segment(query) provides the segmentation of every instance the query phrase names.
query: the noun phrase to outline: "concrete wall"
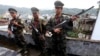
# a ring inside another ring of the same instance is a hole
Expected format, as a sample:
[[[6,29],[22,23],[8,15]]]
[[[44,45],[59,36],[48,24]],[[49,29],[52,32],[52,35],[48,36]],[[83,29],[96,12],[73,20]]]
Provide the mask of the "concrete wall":
[[[30,34],[25,34],[27,33],[24,34],[25,40],[27,43],[30,43],[34,45],[34,42]],[[8,37],[8,35],[7,31],[0,31],[0,35],[6,35],[4,36]],[[11,35],[13,36],[13,34]],[[13,38],[14,37],[12,37],[12,38]]]
[[[67,49],[66,48],[67,52],[67,53],[74,54],[82,56],[100,56],[100,41],[93,41],[95,40],[91,41],[89,40],[75,39],[67,39],[67,45],[66,43]]]
[[[66,49],[67,53],[72,54],[83,56],[100,56],[100,41],[90,40],[78,39],[70,38],[66,38],[66,43],[67,41],[66,46],[67,48]],[[30,34],[25,34],[25,38],[27,43],[30,43],[34,45],[34,41],[32,39]],[[0,34],[3,35],[7,36],[7,32],[1,31],[0,30]]]

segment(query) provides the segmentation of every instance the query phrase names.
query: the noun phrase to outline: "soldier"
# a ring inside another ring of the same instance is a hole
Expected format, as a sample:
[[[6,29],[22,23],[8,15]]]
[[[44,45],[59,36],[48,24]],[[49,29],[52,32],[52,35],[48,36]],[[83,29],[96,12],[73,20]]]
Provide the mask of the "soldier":
[[[41,56],[43,55],[44,56],[45,48],[45,40],[44,36],[45,30],[45,26],[43,22],[44,21],[41,17],[40,19],[39,13],[39,9],[38,9],[34,7],[31,8],[31,9],[33,17],[33,18],[30,25],[32,26],[29,28],[32,28],[32,37],[35,43],[35,45],[37,48],[37,49],[41,51],[41,55],[40,53]]]
[[[8,26],[8,32],[9,34],[13,34],[14,36],[15,42],[19,48],[20,46],[21,48],[21,50],[17,52],[22,52],[24,54],[28,53],[27,52],[26,47],[26,43],[24,38],[23,33],[24,26],[21,20],[21,18],[20,20],[18,16],[17,18],[17,11],[15,9],[11,8],[8,9],[8,10],[12,18],[12,20],[11,20],[9,25]]]
[[[55,12],[56,12],[55,16],[51,17],[47,24],[46,30],[47,29],[46,33],[52,32],[53,34],[51,38],[52,38],[52,48],[51,48],[54,55],[57,56],[67,56],[65,55],[66,53],[66,44],[65,40],[67,40],[65,38],[67,34],[65,33],[69,30],[72,30],[73,26],[73,24],[71,20],[67,18],[69,17],[62,15],[62,12],[64,4],[60,1],[57,1],[54,3],[55,7]],[[61,26],[60,27],[52,28],[54,27],[60,23],[64,21],[65,20],[67,20],[67,22]],[[52,53],[48,52],[48,55],[51,56],[51,54]],[[50,50],[50,49],[49,48],[49,50]]]

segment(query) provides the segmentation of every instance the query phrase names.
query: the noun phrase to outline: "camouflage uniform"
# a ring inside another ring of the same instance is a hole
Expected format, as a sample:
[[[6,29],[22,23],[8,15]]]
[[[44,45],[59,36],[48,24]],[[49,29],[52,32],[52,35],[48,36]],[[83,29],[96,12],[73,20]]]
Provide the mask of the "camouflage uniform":
[[[66,33],[68,30],[72,30],[73,27],[73,24],[72,21],[70,19],[69,20],[67,16],[64,16],[62,15],[62,16],[60,16],[59,18],[56,18],[56,15],[50,18],[50,20],[48,22],[46,27],[47,31],[51,31],[54,34],[52,35],[51,40],[49,43],[53,43],[48,46],[51,46],[51,48],[50,47],[48,47],[49,48],[49,52],[48,55],[50,55],[51,56],[52,51],[54,55],[56,55],[56,56],[65,56],[66,53],[66,38],[65,38],[68,35]],[[65,19],[67,22],[61,26],[58,27],[58,28],[62,28],[61,33],[60,34],[54,33],[53,29],[52,28],[65,20]],[[59,6],[63,6],[63,4],[60,1],[57,1],[55,2],[56,5],[54,5],[59,7]],[[50,49],[52,50],[50,51]],[[51,52],[51,53],[50,52]]]
[[[36,33],[36,32],[33,28],[32,31],[32,37],[34,40],[36,46],[40,48],[41,46],[41,49],[44,45],[44,40],[40,39],[40,37],[38,33]],[[44,35],[45,31],[45,26],[42,24],[42,20],[37,21],[33,20],[32,21],[30,25],[32,26],[32,25],[36,26],[36,27],[41,34],[42,35]],[[41,21],[41,22],[40,23],[40,21]],[[36,23],[38,24],[35,24]]]
[[[34,17],[31,21],[30,27],[31,25],[32,29],[32,37],[35,43],[35,45],[41,52],[42,54],[45,50],[44,51],[45,48],[45,38],[44,36],[46,29],[44,24],[44,20],[40,18],[36,18],[39,20],[35,20]],[[40,10],[36,9],[38,8],[33,7],[31,8],[32,12],[33,13],[34,13]],[[38,34],[35,29],[34,30],[35,27],[38,31]],[[34,25],[34,28],[33,27]]]
[[[65,38],[67,36],[66,32],[69,30],[72,30],[72,25],[70,25],[70,21],[71,20],[67,19],[67,17],[66,17],[61,16],[60,19],[59,17],[60,21],[58,24],[55,18],[51,18],[47,25],[47,30],[54,32],[51,30],[50,29],[60,23],[65,20],[69,21],[68,22],[60,27],[61,29],[62,27],[62,32],[58,35],[55,33],[53,34],[52,39],[52,44],[51,44],[54,51],[54,52],[58,52],[55,54],[60,53],[62,53],[63,52],[64,54],[66,46],[64,45],[66,45]]]
[[[14,35],[15,42],[18,46],[19,47],[23,48],[22,51],[26,51],[26,49],[27,43],[25,41],[23,32],[24,26],[21,20],[22,19],[20,19],[16,17],[17,18],[14,18],[11,20],[9,26],[8,24],[8,28]],[[10,14],[12,12],[17,12],[15,9],[11,8],[9,10]],[[13,24],[14,21],[18,23],[20,26]]]

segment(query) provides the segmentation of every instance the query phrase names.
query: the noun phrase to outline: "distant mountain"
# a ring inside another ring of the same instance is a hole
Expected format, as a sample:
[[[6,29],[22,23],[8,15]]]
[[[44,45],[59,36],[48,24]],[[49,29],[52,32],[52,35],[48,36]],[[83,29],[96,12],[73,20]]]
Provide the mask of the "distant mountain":
[[[23,8],[11,6],[5,5],[0,5],[0,14],[4,14],[8,9],[9,8],[14,8],[21,14],[31,14],[31,12],[30,8],[26,8],[22,7]],[[64,8],[63,11],[64,13],[71,14],[76,14],[82,11],[82,9],[74,8]],[[43,14],[53,14],[54,12],[54,10],[40,10],[40,13]],[[97,9],[91,9],[91,10],[87,12],[87,13],[96,15],[97,11]]]
[[[15,8],[18,12],[22,14],[26,13],[30,13],[31,12],[29,8],[23,8],[22,6],[22,8],[11,6],[4,5],[0,5],[0,14],[1,14],[5,13],[8,9],[9,8]]]

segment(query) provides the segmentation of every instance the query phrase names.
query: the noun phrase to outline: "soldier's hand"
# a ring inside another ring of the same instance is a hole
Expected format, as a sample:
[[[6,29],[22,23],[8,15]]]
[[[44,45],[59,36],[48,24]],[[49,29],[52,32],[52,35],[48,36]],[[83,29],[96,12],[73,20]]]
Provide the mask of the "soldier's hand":
[[[79,17],[75,16],[71,16],[71,20],[73,21],[77,19]]]
[[[29,29],[32,29],[32,26],[29,26]]]
[[[55,28],[54,31],[56,33],[60,33],[61,32],[61,28]]]
[[[18,25],[18,22],[14,21],[13,22],[14,25]]]
[[[8,34],[12,34],[13,33],[9,30],[8,29]]]
[[[46,31],[46,33],[49,33],[51,31]]]
[[[45,40],[45,39],[44,35],[40,35],[42,36],[39,36],[41,40]]]

